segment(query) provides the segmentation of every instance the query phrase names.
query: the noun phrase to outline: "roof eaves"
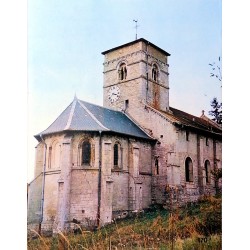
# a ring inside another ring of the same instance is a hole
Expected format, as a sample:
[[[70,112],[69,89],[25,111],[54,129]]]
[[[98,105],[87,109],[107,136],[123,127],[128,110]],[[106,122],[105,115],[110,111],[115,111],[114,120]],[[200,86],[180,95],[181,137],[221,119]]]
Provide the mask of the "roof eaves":
[[[60,130],[47,133],[43,134],[38,134],[33,136],[40,142],[41,140],[41,135],[45,135],[47,136],[61,133],[74,132],[72,131],[77,132],[94,132],[105,131],[109,131],[111,130],[103,129],[104,130],[96,129],[92,129],[94,130],[89,129],[85,130],[75,129],[63,129],[65,130]]]
[[[157,141],[157,139],[153,138],[154,137],[148,135],[147,133],[145,136],[145,137],[137,135],[135,135],[127,133],[119,132],[112,130],[108,131],[103,131],[109,133],[113,133],[121,135],[132,138],[136,138],[150,141]]]
[[[180,126],[184,128],[184,127],[188,128],[193,129],[207,133],[216,135],[221,136],[222,136],[222,133],[219,133],[211,130],[205,129],[203,129],[199,127],[188,124],[178,123],[174,123],[174,125]]]

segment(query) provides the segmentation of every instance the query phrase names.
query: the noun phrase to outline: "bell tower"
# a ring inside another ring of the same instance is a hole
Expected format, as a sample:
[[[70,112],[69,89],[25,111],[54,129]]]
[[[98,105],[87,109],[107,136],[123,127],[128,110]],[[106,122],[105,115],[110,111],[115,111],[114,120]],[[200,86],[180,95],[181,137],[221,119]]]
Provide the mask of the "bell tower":
[[[118,110],[127,112],[132,114],[134,110],[142,107],[146,104],[149,105],[158,110],[167,111],[169,110],[169,75],[168,70],[169,66],[168,61],[169,53],[146,40],[141,38],[131,42],[103,52],[102,53],[105,57],[103,65],[104,65],[103,103],[104,107],[112,108]]]

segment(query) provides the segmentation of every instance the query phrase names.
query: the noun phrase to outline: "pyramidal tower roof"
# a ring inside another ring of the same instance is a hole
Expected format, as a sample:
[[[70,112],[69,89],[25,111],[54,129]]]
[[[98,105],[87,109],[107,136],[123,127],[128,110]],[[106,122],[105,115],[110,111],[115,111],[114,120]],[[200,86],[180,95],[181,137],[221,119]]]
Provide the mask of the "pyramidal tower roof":
[[[41,136],[67,131],[108,131],[131,136],[136,137],[147,139],[154,139],[148,135],[123,112],[113,110],[83,101],[78,99],[76,95],[75,95],[73,100],[70,104],[57,118],[48,128],[35,136],[35,138],[39,141],[41,140]]]

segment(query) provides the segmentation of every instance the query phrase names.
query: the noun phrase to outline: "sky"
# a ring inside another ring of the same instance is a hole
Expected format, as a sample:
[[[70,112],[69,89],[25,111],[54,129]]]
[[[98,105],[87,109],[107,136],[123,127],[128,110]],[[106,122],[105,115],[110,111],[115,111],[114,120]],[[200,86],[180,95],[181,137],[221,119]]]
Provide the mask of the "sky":
[[[157,0],[153,1],[145,0],[101,0],[97,1],[87,0],[58,1],[52,0],[37,0],[28,2],[28,126],[28,181],[32,180],[34,169],[36,139],[32,136],[46,129],[71,102],[76,94],[79,99],[102,105],[103,65],[104,58],[101,52],[135,40],[136,29],[134,20],[138,20],[137,37],[146,39],[171,54],[169,59],[170,99],[170,106],[177,108],[197,116],[201,115],[203,109],[208,116],[211,98],[216,97],[221,101],[221,83],[215,78],[210,77],[211,68],[208,63],[218,62],[218,58],[222,53],[221,39],[222,29],[222,9],[220,0]]]

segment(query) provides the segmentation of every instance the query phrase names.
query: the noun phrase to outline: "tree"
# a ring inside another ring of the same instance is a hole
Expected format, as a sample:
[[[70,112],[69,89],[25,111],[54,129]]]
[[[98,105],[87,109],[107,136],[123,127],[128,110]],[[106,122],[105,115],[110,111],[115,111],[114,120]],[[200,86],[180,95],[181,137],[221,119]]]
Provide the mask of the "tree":
[[[216,181],[217,181],[222,178],[222,168],[216,168],[218,169],[211,170],[211,173]]]
[[[219,61],[217,65],[215,62],[211,63],[208,64],[212,67],[212,72],[210,73],[210,77],[216,77],[221,83],[222,81],[221,66],[218,65],[221,63],[221,57],[219,57],[218,60]]]
[[[212,120],[219,124],[222,124],[222,103],[219,103],[216,97],[215,96],[211,102],[211,105],[212,109],[213,110],[209,111],[209,115],[210,115],[213,117]],[[210,73],[210,77],[216,77],[219,81],[221,85],[222,79],[221,68],[220,63],[221,65],[221,57],[218,58],[218,63],[213,62],[208,64],[212,67],[212,72]],[[222,88],[222,85],[221,86]]]
[[[209,110],[209,115],[211,115],[213,117],[212,120],[219,124],[222,124],[222,104],[221,102],[220,104],[215,96],[211,102],[211,107],[213,108],[210,112]]]

